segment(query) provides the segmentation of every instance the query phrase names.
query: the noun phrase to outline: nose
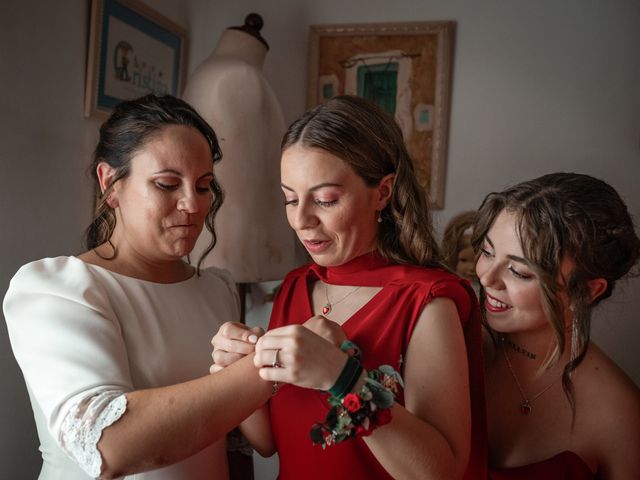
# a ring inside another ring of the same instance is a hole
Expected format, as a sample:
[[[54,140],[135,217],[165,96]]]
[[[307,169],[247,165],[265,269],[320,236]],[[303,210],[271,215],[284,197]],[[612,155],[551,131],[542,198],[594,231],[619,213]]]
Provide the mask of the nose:
[[[500,265],[494,262],[490,262],[486,259],[480,258],[476,266],[476,274],[483,287],[498,290],[504,288],[504,285],[501,274],[501,269]]]
[[[199,205],[198,201],[197,194],[194,189],[184,189],[184,190],[177,203],[177,209],[180,211],[191,214],[199,212]]]
[[[318,224],[318,218],[315,214],[312,206],[305,202],[300,201],[294,211],[289,215],[290,224],[294,230],[303,230],[314,227]]]

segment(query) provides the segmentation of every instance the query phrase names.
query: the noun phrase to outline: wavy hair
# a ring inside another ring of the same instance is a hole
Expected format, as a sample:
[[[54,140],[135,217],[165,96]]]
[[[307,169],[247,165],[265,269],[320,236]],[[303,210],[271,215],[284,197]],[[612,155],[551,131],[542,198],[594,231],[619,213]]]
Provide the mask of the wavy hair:
[[[127,177],[130,173],[131,159],[164,127],[171,125],[182,125],[195,128],[205,137],[211,151],[212,160],[214,164],[220,161],[222,156],[217,137],[210,125],[187,102],[170,95],[158,96],[151,94],[139,98],[122,102],[116,106],[112,114],[101,126],[99,139],[90,168],[90,173],[93,183],[95,195],[95,204],[93,220],[85,232],[85,244],[88,249],[93,249],[110,239],[116,225],[115,211],[109,207],[107,200],[114,184],[118,181]],[[215,245],[217,238],[214,226],[215,217],[223,202],[224,193],[214,177],[209,184],[213,194],[211,204],[205,220],[206,227],[212,235],[212,240],[202,254],[197,264],[198,273],[202,262]],[[97,165],[103,161],[115,170],[114,177],[103,193],[101,191],[97,174]]]
[[[627,207],[617,192],[605,182],[587,175],[575,173],[553,173],[515,185],[501,192],[489,193],[478,211],[472,242],[475,250],[479,251],[482,243],[498,214],[504,210],[516,215],[517,230],[524,255],[539,282],[543,308],[554,333],[555,341],[544,360],[543,369],[556,364],[565,350],[567,330],[565,319],[566,305],[560,294],[566,293],[573,315],[571,341],[571,360],[564,366],[562,380],[564,391],[575,415],[575,401],[571,375],[584,359],[590,340],[591,317],[594,306],[611,295],[617,280],[629,273],[637,274],[636,268],[640,252],[640,242]],[[607,282],[606,290],[597,298],[592,300],[588,281],[603,277]],[[568,278],[561,278],[561,264],[566,257],[575,263]],[[485,319],[485,325],[497,341],[497,336],[487,324]],[[480,293],[484,304],[484,288]]]
[[[369,187],[376,187],[386,175],[393,173],[395,177],[390,202],[381,213],[382,220],[378,233],[378,252],[395,263],[429,266],[440,266],[440,254],[433,232],[430,210],[426,195],[417,181],[413,162],[405,146],[401,131],[394,119],[375,104],[360,97],[344,95],[335,97],[307,112],[292,124],[284,136],[281,146],[282,150],[299,143],[304,147],[321,149],[345,161]]]

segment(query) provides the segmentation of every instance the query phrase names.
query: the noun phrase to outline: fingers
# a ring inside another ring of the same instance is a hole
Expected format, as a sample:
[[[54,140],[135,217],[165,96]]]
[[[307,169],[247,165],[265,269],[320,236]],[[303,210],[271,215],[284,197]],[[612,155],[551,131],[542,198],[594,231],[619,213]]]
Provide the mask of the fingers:
[[[248,354],[254,352],[256,342],[264,333],[263,329],[259,327],[249,327],[243,324],[235,322],[225,322],[220,328],[211,341],[213,347],[212,358],[214,365],[221,367],[225,367],[238,360]]]
[[[262,328],[256,326],[251,328],[241,323],[235,322],[225,322],[220,328],[211,341],[214,348],[224,348],[224,346],[233,342],[243,342],[249,345],[255,344],[260,336],[264,335],[264,332]]]
[[[269,331],[257,341],[254,359],[254,365],[260,369],[260,376],[266,380],[295,384],[302,387],[326,390],[334,383],[337,375],[341,370],[347,358],[346,354],[330,342],[317,335],[303,325],[290,325]],[[275,363],[278,368],[274,368]]]
[[[309,329],[317,335],[323,338],[336,346],[340,346],[347,338],[341,326],[321,315],[313,316],[303,324],[305,328]]]

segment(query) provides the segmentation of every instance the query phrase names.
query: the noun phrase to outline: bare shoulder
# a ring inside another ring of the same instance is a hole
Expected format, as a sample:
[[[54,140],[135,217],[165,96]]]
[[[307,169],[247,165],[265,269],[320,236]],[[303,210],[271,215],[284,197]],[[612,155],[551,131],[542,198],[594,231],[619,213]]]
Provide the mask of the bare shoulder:
[[[588,447],[597,458],[604,478],[637,478],[626,475],[640,473],[640,461],[636,453],[640,450],[640,391],[628,375],[595,344],[591,344],[585,360],[576,373],[574,380],[576,391],[577,429],[584,433],[584,438],[592,439],[588,443],[594,442]]]
[[[624,407],[634,407],[636,415],[640,416],[638,409],[640,398],[640,391],[638,387],[628,375],[605,353],[597,345],[590,343],[588,354],[576,373],[576,384],[579,388],[578,394],[585,397],[583,401],[593,404],[594,408],[615,408],[619,410]],[[595,400],[590,402],[589,398]]]

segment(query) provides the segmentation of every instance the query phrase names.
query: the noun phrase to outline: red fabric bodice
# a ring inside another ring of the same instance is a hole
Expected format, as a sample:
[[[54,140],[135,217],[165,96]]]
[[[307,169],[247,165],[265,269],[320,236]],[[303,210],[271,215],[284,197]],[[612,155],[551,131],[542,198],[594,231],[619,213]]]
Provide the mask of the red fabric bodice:
[[[487,479],[487,440],[485,412],[480,316],[475,294],[467,282],[452,274],[440,269],[391,264],[376,254],[368,254],[357,258],[344,265],[326,268],[311,264],[292,271],[283,282],[275,300],[269,328],[303,323],[314,315],[309,293],[312,283],[318,280],[337,285],[358,285],[382,288],[374,297],[342,325],[347,337],[358,345],[362,351],[362,364],[368,370],[387,364],[402,372],[404,358],[414,327],[424,307],[432,298],[447,297],[455,302],[464,329],[468,355],[473,424],[472,428],[471,457],[465,479]],[[280,459],[280,479],[391,479],[361,438],[351,439],[324,449],[313,445],[309,435],[310,428],[315,423],[324,421],[328,410],[327,393],[286,385],[270,400],[271,424]]]
[[[594,480],[595,476],[590,469],[576,453],[569,451],[564,451],[548,459],[528,465],[512,468],[490,468],[489,480],[537,480],[541,479],[548,480]]]

